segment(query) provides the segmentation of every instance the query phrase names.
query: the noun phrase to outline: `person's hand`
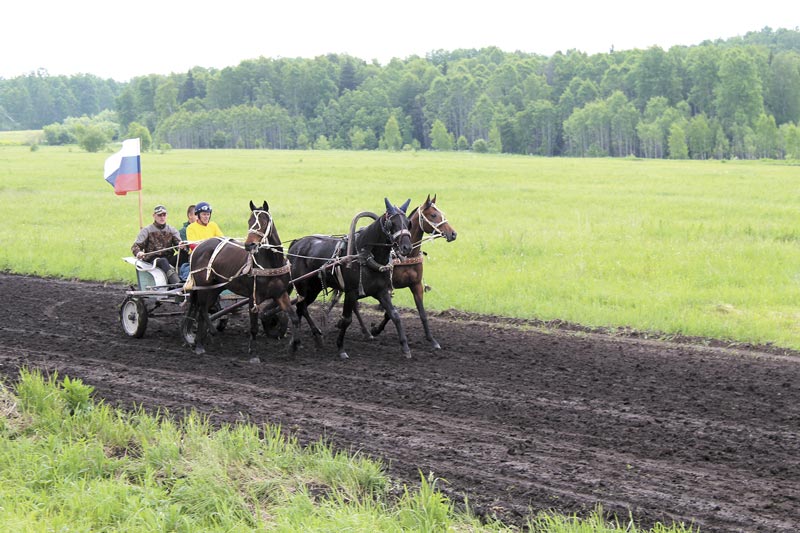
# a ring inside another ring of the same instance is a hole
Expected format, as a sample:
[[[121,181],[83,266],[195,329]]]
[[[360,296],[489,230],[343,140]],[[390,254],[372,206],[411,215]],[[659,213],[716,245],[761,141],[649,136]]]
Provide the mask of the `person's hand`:
[[[391,270],[392,266],[390,265],[384,265],[379,268],[380,273],[381,272],[387,272]]]
[[[139,251],[136,255],[136,258],[140,260],[141,260],[144,258],[145,254],[143,251]]]

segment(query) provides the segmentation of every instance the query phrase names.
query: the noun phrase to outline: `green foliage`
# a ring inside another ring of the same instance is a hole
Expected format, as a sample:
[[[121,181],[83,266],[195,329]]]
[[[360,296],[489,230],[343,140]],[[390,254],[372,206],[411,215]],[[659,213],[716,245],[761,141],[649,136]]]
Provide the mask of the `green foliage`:
[[[321,443],[304,448],[278,428],[239,424],[212,429],[208,420],[191,411],[178,421],[167,415],[152,416],[140,409],[128,414],[91,401],[79,380],[46,378],[39,372],[21,371],[15,394],[0,383],[0,527],[4,531],[174,531],[178,532],[281,531],[500,531],[502,524],[481,525],[476,518],[454,510],[448,499],[436,490],[434,477],[423,478],[420,489],[404,487],[401,501],[394,501],[388,492],[389,482],[380,463],[335,451]],[[65,413],[71,401],[81,412]]]
[[[488,146],[489,152],[494,153],[499,153],[503,152],[503,148],[502,139],[499,129],[496,123],[493,123],[489,131]]]
[[[129,124],[125,138],[131,139],[136,138],[140,138],[140,143],[141,151],[145,152],[150,150],[152,143],[152,138],[148,129],[143,125],[136,122],[133,122]]]
[[[95,153],[105,148],[110,139],[106,135],[102,129],[93,125],[91,125],[81,129],[77,132],[78,138],[78,144],[88,152]]]
[[[473,143],[472,150],[477,153],[488,153],[489,147],[487,141],[483,139],[476,139]]]
[[[604,516],[602,506],[597,506],[593,512],[586,518],[581,518],[575,515],[571,516],[565,516],[548,512],[540,513],[528,521],[526,529],[531,533],[649,533],[700,533],[700,529],[691,525],[687,526],[682,523],[667,527],[657,523],[651,530],[645,530],[638,527],[632,519],[625,523],[621,523],[618,517],[608,521]]]
[[[688,148],[686,140],[686,135],[683,128],[681,127],[679,123],[675,123],[670,127],[670,131],[668,139],[669,155],[670,159],[688,159]]]
[[[325,135],[320,135],[317,139],[314,144],[314,150],[331,150],[331,145],[328,139]]]
[[[765,29],[725,41],[706,41],[699,46],[621,50],[589,56],[574,50],[549,57],[518,52],[508,53],[493,47],[476,50],[440,51],[425,58],[411,57],[383,67],[343,55],[329,54],[311,59],[261,57],[219,70],[196,67],[185,73],[143,75],[123,84],[82,76],[50,76],[44,71],[0,82],[0,128],[47,128],[48,144],[55,145],[78,142],[73,128],[58,129],[53,125],[115,111],[112,130],[103,129],[110,140],[115,140],[135,122],[150,131],[156,145],[166,142],[177,148],[308,149],[323,135],[332,149],[400,150],[403,145],[447,151],[447,144],[464,151],[478,139],[487,139],[490,152],[516,154],[672,158],[669,143],[671,125],[680,121],[686,135],[688,158],[784,158],[786,150],[773,130],[800,122],[800,30]],[[713,132],[691,131],[687,123],[703,115]],[[452,138],[432,139],[431,127],[438,119]],[[775,121],[775,129],[760,119],[763,114]]]
[[[398,151],[402,146],[402,137],[400,133],[399,125],[395,116],[391,115],[387,121],[384,130],[384,134],[383,141],[387,150],[394,151]]]
[[[451,151],[454,147],[453,135],[447,131],[445,124],[440,120],[437,119],[433,124],[431,130],[431,147],[433,150],[444,151]]]

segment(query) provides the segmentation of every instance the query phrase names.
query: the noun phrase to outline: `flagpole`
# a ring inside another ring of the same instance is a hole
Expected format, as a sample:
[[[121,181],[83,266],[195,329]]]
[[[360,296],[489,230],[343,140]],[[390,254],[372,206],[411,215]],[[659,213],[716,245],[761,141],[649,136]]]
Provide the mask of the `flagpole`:
[[[143,220],[142,199],[142,192],[140,188],[138,192],[139,214],[139,224],[141,230],[143,227]]]
[[[138,169],[140,177],[140,185],[138,193],[139,199],[139,221],[140,229],[142,229],[144,224],[143,223],[143,211],[142,207],[143,199],[141,183],[141,159],[139,159],[139,169]],[[141,138],[137,138],[137,143],[141,142]],[[140,154],[140,149],[139,152]]]

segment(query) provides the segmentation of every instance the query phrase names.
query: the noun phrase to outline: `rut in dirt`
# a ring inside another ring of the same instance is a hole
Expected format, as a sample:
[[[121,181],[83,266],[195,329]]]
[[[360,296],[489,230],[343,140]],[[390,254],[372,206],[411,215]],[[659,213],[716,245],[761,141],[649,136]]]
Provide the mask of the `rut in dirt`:
[[[98,397],[117,406],[167,407],[176,416],[191,408],[206,414],[216,423],[242,421],[278,424],[307,443],[324,439],[341,449],[358,451],[383,460],[391,477],[413,485],[430,472],[442,480],[437,485],[457,503],[467,498],[473,511],[522,526],[528,513],[550,509],[565,513],[589,513],[600,503],[604,510],[649,528],[655,521],[692,523],[705,531],[797,531],[800,518],[800,357],[795,353],[665,342],[565,330],[518,327],[518,321],[431,311],[431,327],[444,350],[431,352],[414,311],[401,311],[413,354],[411,361],[402,357],[395,332],[388,331],[374,341],[363,340],[355,324],[348,332],[348,361],[337,359],[333,331],[327,334],[323,351],[316,351],[307,328],[301,329],[302,347],[295,357],[287,357],[285,341],[260,338],[261,364],[248,363],[246,320],[233,316],[227,330],[212,341],[206,356],[198,357],[181,344],[177,319],[151,320],[143,339],[126,338],[117,322],[125,287],[0,274],[0,373],[12,380],[23,365],[80,378],[96,388]],[[380,316],[364,306],[366,319],[376,321]]]

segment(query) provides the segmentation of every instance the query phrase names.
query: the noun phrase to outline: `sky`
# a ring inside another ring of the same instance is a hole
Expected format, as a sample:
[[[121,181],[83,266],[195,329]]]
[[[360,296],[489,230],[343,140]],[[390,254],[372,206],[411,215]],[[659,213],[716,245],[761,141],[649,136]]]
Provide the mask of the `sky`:
[[[262,56],[270,58],[313,57],[330,53],[345,53],[369,62],[388,63],[392,58],[423,57],[431,51],[495,46],[506,52],[520,51],[548,56],[572,48],[591,54],[655,46],[696,45],[705,40],[728,39],[767,27],[793,29],[800,27],[800,3],[795,0],[761,0],[743,7],[737,2],[714,0],[673,0],[658,3],[639,0],[551,0],[536,2],[528,0],[321,0],[234,0],[229,3],[176,0],[39,0],[4,4],[0,18],[0,78],[11,78],[44,69],[51,75],[90,74],[123,82],[137,76],[187,71],[194,66],[219,69]]]

